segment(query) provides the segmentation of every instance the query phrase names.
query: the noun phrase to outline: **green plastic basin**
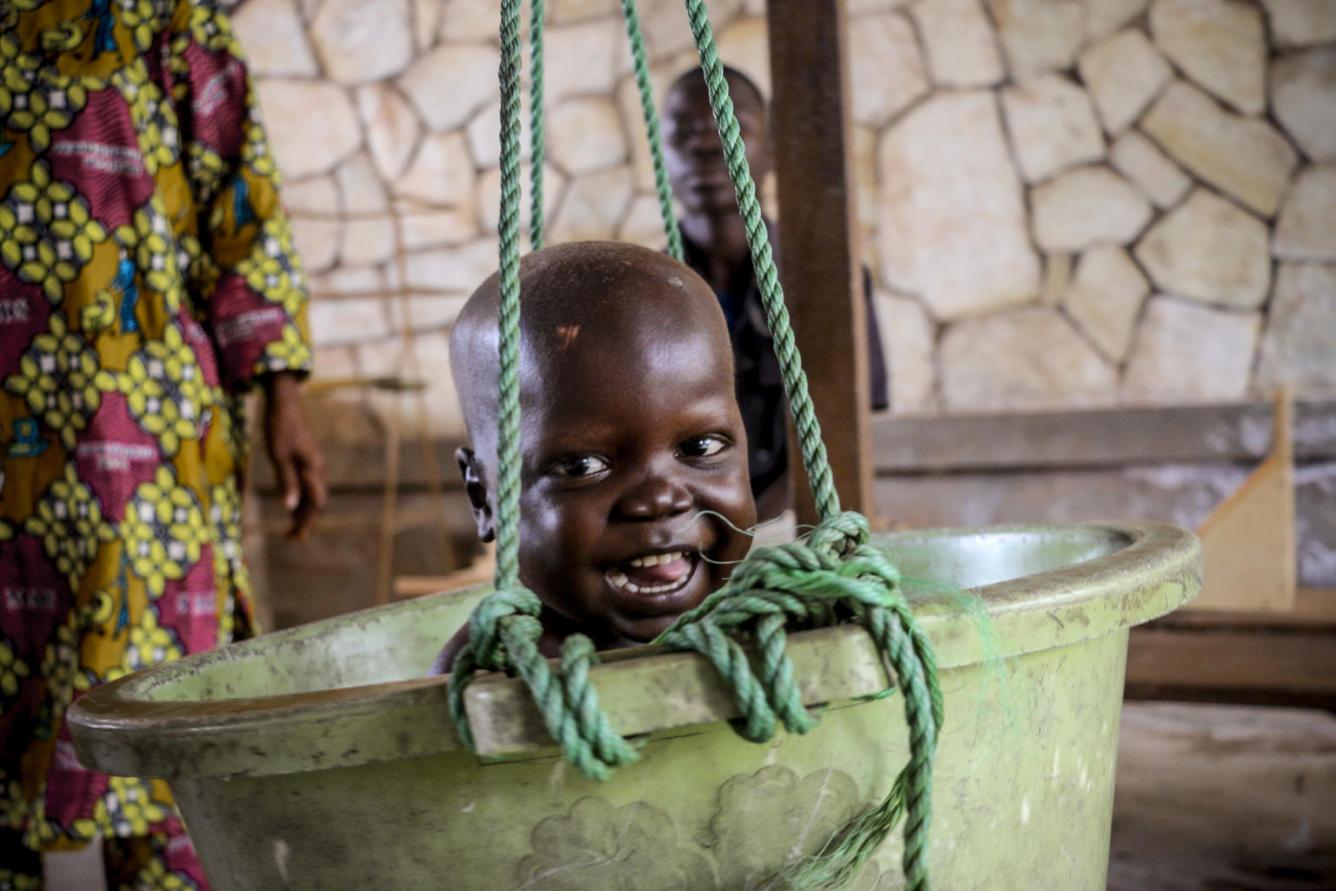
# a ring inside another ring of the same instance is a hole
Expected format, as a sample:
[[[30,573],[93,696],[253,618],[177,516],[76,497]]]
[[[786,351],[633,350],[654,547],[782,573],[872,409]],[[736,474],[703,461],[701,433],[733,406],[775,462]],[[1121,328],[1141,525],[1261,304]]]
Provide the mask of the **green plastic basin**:
[[[270,635],[154,669],[93,690],[71,708],[70,723],[81,760],[103,772],[168,778],[215,889],[618,889],[624,891],[751,889],[795,858],[813,851],[852,814],[883,797],[908,752],[900,697],[865,700],[889,682],[867,634],[853,625],[794,634],[789,646],[806,703],[826,703],[818,729],[756,746],[737,737],[726,722],[737,714],[728,691],[700,656],[643,650],[613,652],[592,674],[602,702],[619,731],[643,737],[643,758],[602,784],[585,779],[561,760],[519,680],[489,675],[471,685],[467,705],[481,756],[462,749],[448,717],[444,679],[423,677],[439,647],[487,590],[473,588],[369,610]],[[1191,533],[1168,525],[1128,523],[901,533],[878,538],[909,577],[944,579],[980,597],[989,620],[943,601],[917,609],[938,655],[948,714],[936,764],[930,865],[938,889],[1102,889],[1106,877],[1119,716],[1129,627],[1180,607],[1200,590],[1200,545]],[[898,839],[885,845],[852,887],[866,891],[900,888]]]

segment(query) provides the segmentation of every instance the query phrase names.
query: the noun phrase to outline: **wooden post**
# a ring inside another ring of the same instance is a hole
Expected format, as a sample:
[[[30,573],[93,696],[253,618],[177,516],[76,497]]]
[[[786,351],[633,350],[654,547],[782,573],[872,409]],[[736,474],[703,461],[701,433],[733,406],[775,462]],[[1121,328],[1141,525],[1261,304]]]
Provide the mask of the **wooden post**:
[[[779,0],[766,4],[773,97],[769,111],[779,192],[779,231],[782,282],[843,507],[868,513],[872,507],[872,468],[869,428],[869,392],[866,324],[857,218],[853,202],[852,138],[847,125],[850,97],[845,0]],[[817,518],[796,446],[790,450],[798,522],[811,523]]]

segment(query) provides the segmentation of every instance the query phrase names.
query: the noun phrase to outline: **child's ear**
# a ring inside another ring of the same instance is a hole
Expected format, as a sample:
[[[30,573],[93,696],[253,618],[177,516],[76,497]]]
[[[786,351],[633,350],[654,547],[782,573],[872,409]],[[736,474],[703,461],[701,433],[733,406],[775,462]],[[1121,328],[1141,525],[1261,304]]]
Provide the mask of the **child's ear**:
[[[475,522],[479,541],[489,542],[495,539],[495,531],[492,508],[481,466],[474,451],[466,446],[457,449],[455,455]]]

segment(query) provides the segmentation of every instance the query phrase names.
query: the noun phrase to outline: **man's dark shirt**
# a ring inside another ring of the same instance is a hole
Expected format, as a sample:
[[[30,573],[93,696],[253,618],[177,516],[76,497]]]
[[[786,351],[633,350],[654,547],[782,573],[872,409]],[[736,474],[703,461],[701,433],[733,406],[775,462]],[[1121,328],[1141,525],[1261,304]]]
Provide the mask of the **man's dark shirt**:
[[[784,476],[788,465],[787,413],[781,370],[773,349],[773,340],[765,320],[758,285],[752,269],[723,292],[715,291],[729,325],[735,361],[737,398],[748,438],[750,475],[753,493],[759,495]],[[866,308],[871,408],[876,410],[888,408],[887,373],[873,299],[870,273],[864,268],[864,293]],[[683,235],[685,262],[704,277],[709,274],[706,252]],[[771,244],[775,247],[776,235],[773,224],[769,224]]]

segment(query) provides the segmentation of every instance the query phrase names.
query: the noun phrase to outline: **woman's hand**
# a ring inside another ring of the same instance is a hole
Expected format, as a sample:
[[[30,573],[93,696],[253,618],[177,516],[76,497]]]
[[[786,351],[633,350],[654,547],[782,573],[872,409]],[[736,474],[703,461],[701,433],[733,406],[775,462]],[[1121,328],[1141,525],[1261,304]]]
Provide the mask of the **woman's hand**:
[[[326,506],[327,494],[323,456],[316,442],[303,407],[299,380],[295,374],[281,372],[264,377],[265,401],[264,427],[266,448],[277,478],[285,509],[290,512],[293,521],[287,536],[303,541],[313,528],[318,514]]]

